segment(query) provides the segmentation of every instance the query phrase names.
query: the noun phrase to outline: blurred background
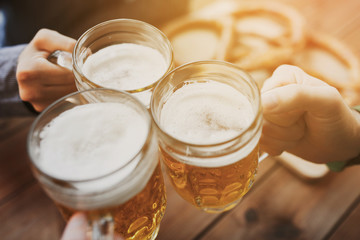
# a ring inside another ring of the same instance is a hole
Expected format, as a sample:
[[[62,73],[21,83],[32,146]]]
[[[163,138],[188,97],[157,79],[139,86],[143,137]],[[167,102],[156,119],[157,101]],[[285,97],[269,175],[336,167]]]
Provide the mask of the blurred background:
[[[360,0],[262,0],[59,0],[0,0],[0,45],[5,46],[28,43],[40,28],[49,28],[76,39],[89,28],[101,22],[116,18],[133,18],[148,22],[164,31],[174,46],[175,59],[179,65],[183,60],[182,52],[187,50],[186,61],[199,58],[224,59],[235,63],[251,72],[260,86],[276,66],[283,63],[294,63],[338,88],[350,105],[360,104],[359,69],[360,47]],[[223,239],[276,239],[280,240],[305,239],[351,240],[360,238],[360,230],[358,226],[360,219],[360,176],[358,166],[338,174],[330,172],[322,165],[308,165],[301,159],[293,160],[269,158],[261,164],[255,184],[239,206],[232,211],[219,215],[209,215],[198,211],[178,197],[168,185],[168,205],[158,236],[158,240]],[[47,197],[33,177],[27,163],[26,136],[34,117],[5,119],[0,121],[0,239],[60,239],[65,223],[52,201]],[[241,4],[255,4],[251,14],[244,13],[245,8],[252,8]],[[253,21],[255,15],[263,20]],[[274,30],[264,34],[268,29],[264,25]],[[255,26],[260,22],[260,32]]]

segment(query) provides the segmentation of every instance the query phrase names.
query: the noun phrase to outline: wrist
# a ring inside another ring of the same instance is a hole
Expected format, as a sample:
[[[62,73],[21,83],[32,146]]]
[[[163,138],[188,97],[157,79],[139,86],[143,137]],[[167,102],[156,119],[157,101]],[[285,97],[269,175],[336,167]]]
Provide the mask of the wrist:
[[[330,170],[335,172],[339,172],[346,168],[347,167],[355,165],[360,165],[360,105],[357,106],[353,107],[352,106],[354,116],[356,120],[357,124],[357,126],[355,128],[355,132],[356,132],[354,140],[355,143],[359,143],[354,145],[356,146],[354,147],[358,146],[358,152],[356,157],[355,155],[355,157],[345,161],[338,161],[330,162],[326,163],[326,164]]]

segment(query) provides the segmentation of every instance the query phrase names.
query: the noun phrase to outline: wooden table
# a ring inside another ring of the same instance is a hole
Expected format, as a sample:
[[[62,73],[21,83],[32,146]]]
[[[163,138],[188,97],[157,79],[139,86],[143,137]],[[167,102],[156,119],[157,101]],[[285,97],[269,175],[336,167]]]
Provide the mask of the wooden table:
[[[179,197],[167,182],[168,205],[157,240],[222,239],[228,239],[260,240],[264,239],[275,240],[309,239],[344,240],[360,239],[360,167],[352,167],[340,173],[329,173],[324,177],[311,182],[303,180],[286,169],[283,165],[269,157],[260,164],[259,171],[254,186],[237,207],[231,211],[218,215],[204,213],[196,209]],[[26,150],[26,137],[33,118],[19,118],[0,121],[0,239],[32,239],[36,240],[49,239],[59,239],[64,228],[65,224],[52,201],[46,196],[32,175],[28,163],[28,158]],[[356,0],[283,0],[299,9],[306,16],[309,26],[331,34],[346,43],[360,57],[360,1]]]

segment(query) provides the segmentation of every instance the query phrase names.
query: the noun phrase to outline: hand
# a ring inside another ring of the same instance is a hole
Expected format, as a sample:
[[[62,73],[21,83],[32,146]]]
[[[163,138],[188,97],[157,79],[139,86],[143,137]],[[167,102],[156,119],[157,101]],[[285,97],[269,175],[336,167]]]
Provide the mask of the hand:
[[[348,107],[345,103],[337,89],[316,78],[310,76],[297,67],[287,65],[283,65],[276,69],[273,74],[264,84],[262,91],[262,101],[264,117],[264,123],[262,136],[260,141],[262,150],[266,151],[271,155],[278,155],[285,151],[287,151],[312,162],[320,163],[349,160],[360,154],[360,114]]]
[[[83,213],[79,212],[77,213],[76,213],[72,216],[67,224],[62,236],[61,240],[85,240],[89,239],[87,236],[88,225],[86,217],[87,216]]]
[[[77,212],[72,216],[67,224],[62,236],[61,240],[89,240],[91,239],[88,223],[87,219],[85,214],[81,212]],[[115,233],[114,236],[114,240],[124,240],[119,235]]]
[[[23,51],[20,55],[18,61],[17,74],[16,72],[19,89],[19,93],[22,100],[29,102],[32,104],[35,110],[40,112],[55,100],[69,93],[76,91],[76,88],[72,72],[64,68],[54,64],[48,61],[47,58],[54,50],[72,51],[76,42],[75,40],[51,30],[46,29],[42,29],[35,35],[33,39]]]

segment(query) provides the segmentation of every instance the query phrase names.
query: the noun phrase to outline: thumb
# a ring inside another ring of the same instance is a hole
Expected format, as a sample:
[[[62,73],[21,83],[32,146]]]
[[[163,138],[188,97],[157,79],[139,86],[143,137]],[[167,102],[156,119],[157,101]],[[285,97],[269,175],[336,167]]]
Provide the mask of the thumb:
[[[87,238],[87,234],[86,234],[88,226],[88,225],[85,213],[78,212],[73,215],[70,219],[66,227],[62,236],[61,240],[86,240]]]
[[[294,123],[300,116],[306,112],[317,118],[331,118],[336,111],[336,107],[340,107],[341,97],[338,91],[334,88],[328,85],[318,86],[298,84],[291,84],[275,88],[262,93],[262,104],[265,118],[270,121],[281,126],[288,126]]]

